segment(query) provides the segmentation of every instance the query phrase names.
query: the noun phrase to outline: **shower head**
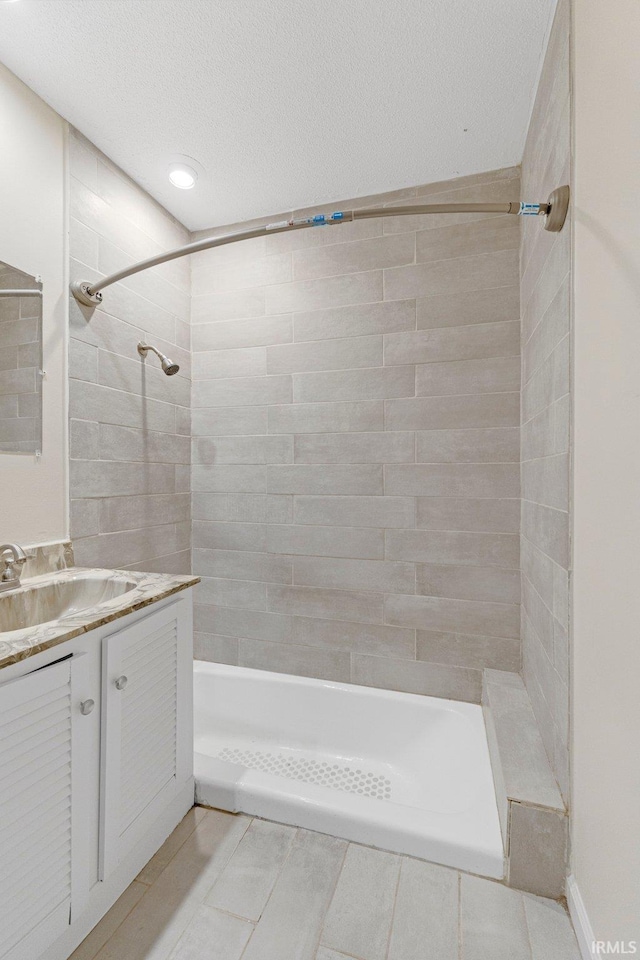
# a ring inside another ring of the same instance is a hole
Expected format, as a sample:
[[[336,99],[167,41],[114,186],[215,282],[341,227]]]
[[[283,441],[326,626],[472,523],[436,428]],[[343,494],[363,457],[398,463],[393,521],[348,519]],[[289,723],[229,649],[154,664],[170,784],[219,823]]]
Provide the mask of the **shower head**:
[[[144,358],[149,350],[150,350],[156,354],[160,360],[162,369],[167,376],[171,376],[178,373],[179,369],[180,369],[178,364],[170,360],[169,358],[154,347],[139,341],[137,348],[140,356]]]

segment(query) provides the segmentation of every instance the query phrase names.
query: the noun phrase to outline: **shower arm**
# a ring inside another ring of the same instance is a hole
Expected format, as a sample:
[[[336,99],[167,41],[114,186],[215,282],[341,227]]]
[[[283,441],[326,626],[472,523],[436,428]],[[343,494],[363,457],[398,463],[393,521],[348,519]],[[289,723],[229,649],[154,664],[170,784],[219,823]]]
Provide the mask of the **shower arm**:
[[[328,226],[370,218],[406,216],[418,216],[430,214],[484,213],[507,214],[522,216],[545,216],[545,230],[559,232],[564,225],[569,205],[569,186],[563,186],[553,191],[546,203],[505,202],[501,203],[462,203],[428,204],[366,208],[330,214],[320,214],[280,221],[256,228],[216,237],[207,237],[151,258],[141,261],[97,281],[76,281],[71,284],[71,290],[77,302],[90,307],[100,305],[103,299],[102,290],[113,284],[152,267],[198,252],[232,243],[268,235],[319,226]]]

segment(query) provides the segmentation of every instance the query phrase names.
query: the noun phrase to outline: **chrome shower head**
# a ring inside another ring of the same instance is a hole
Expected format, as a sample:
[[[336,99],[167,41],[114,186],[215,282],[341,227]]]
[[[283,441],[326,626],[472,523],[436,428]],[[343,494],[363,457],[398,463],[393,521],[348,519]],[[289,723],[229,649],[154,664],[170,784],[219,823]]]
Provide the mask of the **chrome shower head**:
[[[150,350],[156,354],[160,360],[162,369],[167,376],[171,376],[178,373],[179,369],[180,369],[178,364],[172,361],[165,355],[151,345],[139,342],[137,348],[140,356],[144,358],[149,350]]]

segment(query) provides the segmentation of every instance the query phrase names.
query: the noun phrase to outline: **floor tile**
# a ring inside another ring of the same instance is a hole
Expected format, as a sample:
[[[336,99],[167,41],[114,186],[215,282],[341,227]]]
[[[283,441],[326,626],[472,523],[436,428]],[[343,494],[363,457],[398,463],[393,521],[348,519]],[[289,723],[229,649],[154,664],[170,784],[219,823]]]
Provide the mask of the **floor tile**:
[[[532,952],[533,960],[580,960],[580,953],[577,941],[568,915],[560,904],[547,900],[524,894],[523,899]]]
[[[149,888],[135,880],[124,892],[107,913],[72,954],[69,960],[93,960],[102,948],[109,940]]]
[[[343,868],[324,926],[321,940],[322,944],[344,953],[368,960],[386,960],[401,859],[396,855],[350,844]]]
[[[155,882],[168,864],[193,832],[197,825],[207,812],[203,807],[196,806],[191,809],[140,873],[136,879],[140,882],[150,885]]]
[[[300,830],[296,836],[289,856],[261,918],[243,956],[243,960],[314,960],[318,945],[322,924],[338,878],[347,846],[346,842],[335,838]]]
[[[459,878],[457,872],[437,865],[403,857],[388,956],[388,960],[458,960]]]
[[[170,956],[171,960],[239,960],[253,931],[253,924],[206,906],[201,906]]]
[[[461,874],[461,960],[532,960],[521,893],[494,882],[465,874]]]
[[[265,821],[253,820],[226,867],[205,901],[209,905],[250,920],[259,920],[291,847],[296,832],[295,828]]]

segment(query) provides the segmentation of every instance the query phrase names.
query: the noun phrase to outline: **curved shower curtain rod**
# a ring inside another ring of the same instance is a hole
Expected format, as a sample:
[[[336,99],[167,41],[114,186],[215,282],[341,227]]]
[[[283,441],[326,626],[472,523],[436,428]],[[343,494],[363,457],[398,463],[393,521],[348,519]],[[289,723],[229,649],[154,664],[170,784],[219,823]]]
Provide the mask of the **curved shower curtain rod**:
[[[488,213],[511,214],[521,216],[545,216],[545,230],[559,232],[564,225],[569,205],[570,191],[568,186],[563,186],[553,191],[546,203],[507,202],[503,203],[463,203],[431,204],[376,208],[365,208],[326,215],[319,214],[276,222],[254,229],[218,237],[209,237],[142,261],[97,281],[76,281],[71,284],[71,291],[78,302],[89,307],[101,304],[103,299],[102,290],[115,283],[139,272],[172,260],[204,250],[266,235],[311,227],[334,225],[362,219],[390,216],[410,216],[429,214],[470,213]]]

